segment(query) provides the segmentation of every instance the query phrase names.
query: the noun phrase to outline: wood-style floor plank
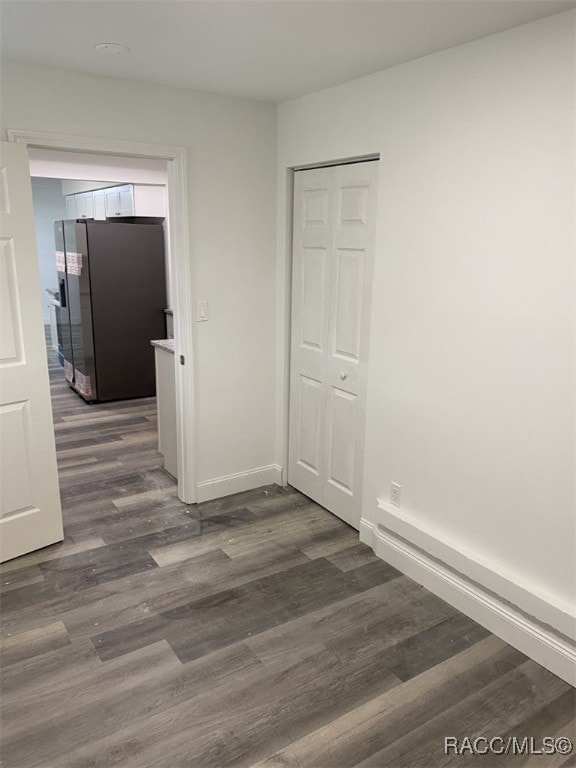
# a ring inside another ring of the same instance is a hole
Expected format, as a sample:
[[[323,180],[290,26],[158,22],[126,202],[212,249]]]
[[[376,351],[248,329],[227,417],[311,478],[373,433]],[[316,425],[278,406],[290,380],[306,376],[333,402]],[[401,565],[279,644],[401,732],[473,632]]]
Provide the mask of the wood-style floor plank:
[[[19,661],[32,658],[37,655],[54,650],[72,642],[62,621],[58,621],[51,624],[45,625],[39,628],[7,636],[0,641],[0,647],[2,662],[4,667]]]
[[[2,754],[3,768],[225,768],[313,768],[481,766],[485,768],[567,768],[575,763],[570,756],[473,756],[445,754],[443,736],[570,737],[575,743],[576,701],[574,689],[375,556],[352,529],[294,489],[271,486],[192,506],[179,502],[174,481],[163,470],[157,444],[154,398],[88,406],[66,386],[58,361],[50,353],[49,362],[66,541],[0,566]]]
[[[354,766],[425,724],[435,714],[444,711],[467,696],[470,692],[477,691],[525,661],[525,657],[497,638],[491,636],[381,696],[375,697],[352,711],[316,730],[312,730],[305,736],[258,764],[270,768],[305,766],[312,768],[343,768]]]
[[[358,764],[359,768],[379,768],[383,765],[391,765],[400,768],[425,768],[431,763],[435,766],[449,766],[454,757],[445,753],[443,740],[440,735],[454,736],[462,740],[466,735],[473,739],[486,734],[489,738],[520,724],[523,719],[548,706],[566,689],[566,684],[540,667],[530,660],[526,661],[437,715],[432,715],[427,721],[387,747]]]

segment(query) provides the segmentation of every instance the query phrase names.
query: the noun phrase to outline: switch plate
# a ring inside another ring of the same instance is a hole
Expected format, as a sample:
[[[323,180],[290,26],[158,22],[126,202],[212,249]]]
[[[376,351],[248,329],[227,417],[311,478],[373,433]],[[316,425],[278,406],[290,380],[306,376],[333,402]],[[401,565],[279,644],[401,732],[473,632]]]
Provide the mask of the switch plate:
[[[401,507],[401,486],[396,483],[391,482],[390,487],[390,502],[394,505],[399,508]]]
[[[203,322],[208,320],[208,302],[204,301],[197,302],[197,322]]]

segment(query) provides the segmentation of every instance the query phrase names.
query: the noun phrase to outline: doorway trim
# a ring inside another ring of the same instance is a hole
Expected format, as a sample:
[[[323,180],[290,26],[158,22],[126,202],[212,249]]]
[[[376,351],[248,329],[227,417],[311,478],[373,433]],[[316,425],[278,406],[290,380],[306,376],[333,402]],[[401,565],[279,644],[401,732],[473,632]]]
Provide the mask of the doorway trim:
[[[175,358],[175,370],[178,460],[178,496],[184,503],[191,504],[196,502],[195,397],[195,352],[192,304],[192,282],[193,274],[189,244],[187,169],[186,151],[183,147],[100,138],[7,129],[7,140],[35,148],[82,152],[103,155],[165,160],[167,164],[167,179],[171,268],[171,292],[174,314]]]

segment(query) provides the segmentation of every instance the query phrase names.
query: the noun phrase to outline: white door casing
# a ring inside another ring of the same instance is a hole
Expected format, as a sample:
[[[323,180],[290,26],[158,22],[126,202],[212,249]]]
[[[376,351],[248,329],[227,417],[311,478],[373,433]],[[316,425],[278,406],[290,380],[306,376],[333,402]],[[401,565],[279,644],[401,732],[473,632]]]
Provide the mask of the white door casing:
[[[197,472],[195,382],[195,328],[193,306],[193,256],[190,251],[188,216],[187,158],[185,149],[178,146],[153,144],[123,140],[8,129],[7,133],[10,141],[38,148],[97,154],[126,156],[138,158],[162,159],[167,161],[167,208],[169,212],[169,223],[168,234],[172,261],[171,270],[171,300],[174,313],[174,334],[178,364],[175,371],[176,387],[178,463],[178,496],[184,503],[195,503],[197,499]]]
[[[289,434],[289,483],[358,529],[361,515],[365,406],[374,243],[378,163],[374,161],[295,172]]]
[[[28,157],[26,146],[0,142],[0,181],[0,561],[4,561],[64,539],[63,531],[43,321],[41,309],[39,271],[37,258]]]

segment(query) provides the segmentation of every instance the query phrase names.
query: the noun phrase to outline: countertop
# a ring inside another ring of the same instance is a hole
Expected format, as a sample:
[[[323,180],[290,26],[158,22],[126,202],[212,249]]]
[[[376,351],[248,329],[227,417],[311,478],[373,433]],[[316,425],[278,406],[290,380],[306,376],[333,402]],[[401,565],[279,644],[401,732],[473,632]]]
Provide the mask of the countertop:
[[[161,340],[153,340],[150,342],[152,346],[162,349],[169,352],[174,353],[174,339],[165,339]]]

